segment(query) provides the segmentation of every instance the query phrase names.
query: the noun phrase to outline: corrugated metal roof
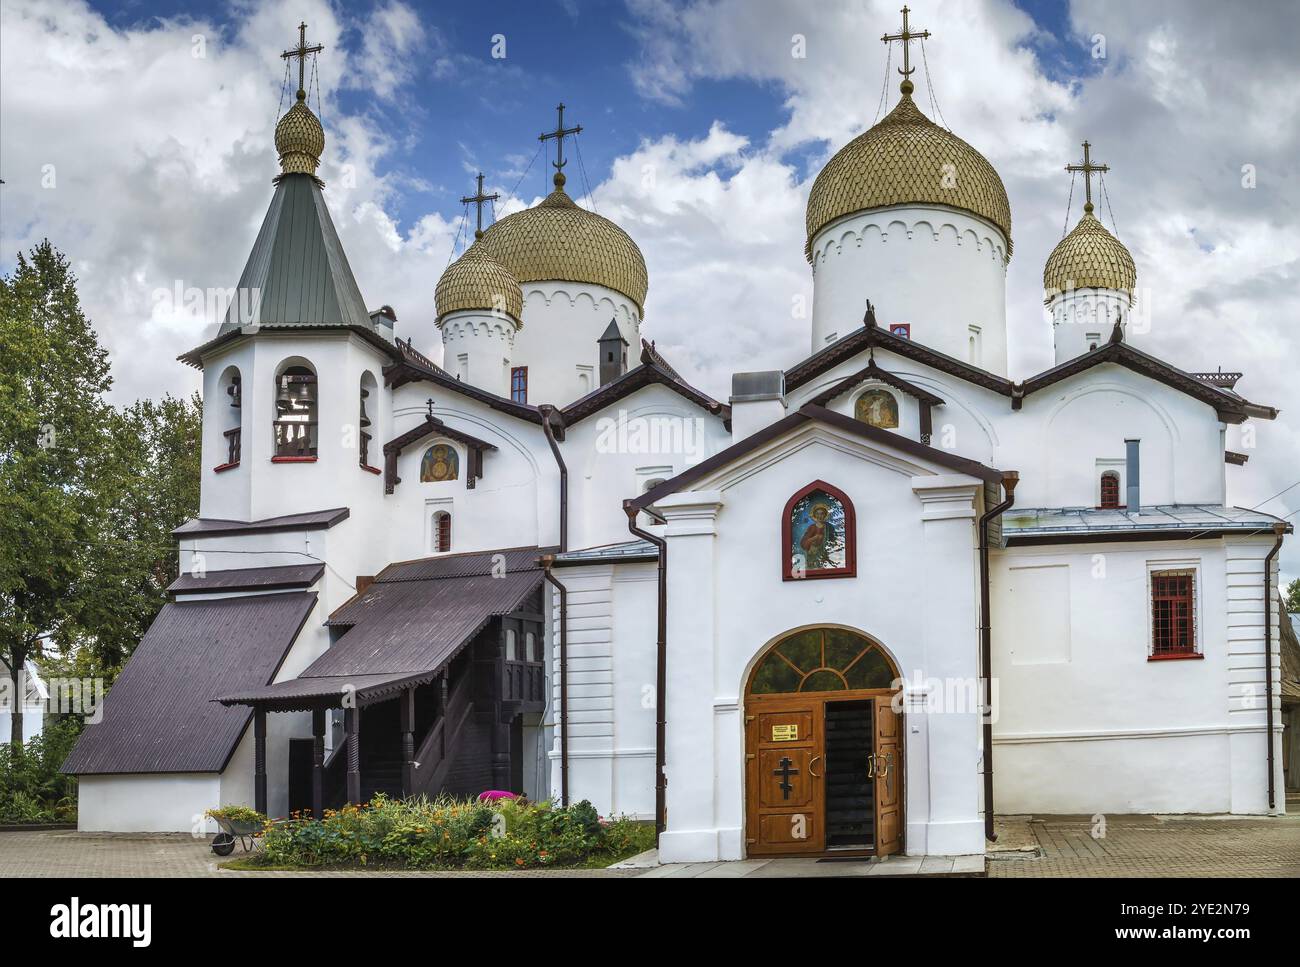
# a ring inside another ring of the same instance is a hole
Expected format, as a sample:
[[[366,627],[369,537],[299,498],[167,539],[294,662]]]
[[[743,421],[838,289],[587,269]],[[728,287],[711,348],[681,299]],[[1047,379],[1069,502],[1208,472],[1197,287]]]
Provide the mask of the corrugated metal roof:
[[[279,589],[311,586],[317,582],[322,575],[325,567],[323,563],[209,571],[201,577],[187,573],[182,574],[168,586],[167,591],[174,594],[197,594],[235,591]]]
[[[194,518],[174,529],[172,533],[175,537],[220,536],[299,530],[329,529],[351,516],[349,508],[343,507],[256,520],[252,521]]]
[[[223,334],[254,324],[261,327],[286,327],[332,325],[374,328],[316,180],[307,175],[290,175],[280,179],[239,282],[239,292],[260,291],[260,300],[252,319],[242,318],[240,301],[233,302],[219,332]]]
[[[224,769],[249,719],[248,709],[222,707],[211,700],[233,689],[264,685],[271,681],[318,598],[314,591],[275,594],[167,604],[158,615],[105,698],[102,722],[87,726],[62,769],[69,774],[219,772]]]
[[[448,555],[392,564],[385,568],[376,578],[376,583],[432,580],[498,573],[508,573],[519,570],[538,570],[538,557],[556,551],[556,547],[521,547],[482,552]]]
[[[333,615],[331,625],[351,627],[336,644],[307,668],[299,678],[350,676],[368,674],[416,674],[439,669],[493,616],[515,611],[543,580],[541,569],[507,571],[502,578],[487,574],[431,580],[375,583]]]
[[[1087,536],[1091,534],[1185,532],[1190,536],[1200,532],[1214,533],[1233,532],[1268,532],[1280,518],[1254,510],[1208,504],[1189,505],[1158,505],[1142,507],[1139,513],[1132,513],[1125,509],[1067,508],[1011,508],[1002,518],[1005,537],[1010,541],[1019,538],[1053,536]]]
[[[388,691],[398,683],[427,678],[442,669],[494,616],[517,611],[544,581],[537,559],[554,548],[526,547],[443,556],[389,565],[366,590],[335,611],[328,624],[347,629],[335,644],[293,680],[271,685],[223,692],[218,701],[225,703],[273,702],[288,707],[310,704],[310,699],[331,699],[350,689],[360,696]]]

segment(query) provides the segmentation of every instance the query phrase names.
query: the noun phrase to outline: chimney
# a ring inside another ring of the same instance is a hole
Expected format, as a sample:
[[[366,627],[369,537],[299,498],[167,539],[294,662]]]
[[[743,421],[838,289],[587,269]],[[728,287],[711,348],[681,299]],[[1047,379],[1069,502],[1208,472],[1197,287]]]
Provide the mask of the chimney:
[[[731,404],[732,441],[739,441],[786,416],[783,370],[757,372],[733,374]]]
[[[1131,513],[1140,513],[1141,506],[1140,499],[1140,462],[1139,455],[1140,439],[1126,439],[1126,509]]]
[[[599,357],[599,385],[603,386],[627,372],[627,350],[628,344],[621,334],[615,320],[611,319],[608,327],[598,341]]]
[[[370,313],[370,318],[376,332],[388,341],[393,343],[395,336],[395,330],[396,318],[394,310],[386,304]]]

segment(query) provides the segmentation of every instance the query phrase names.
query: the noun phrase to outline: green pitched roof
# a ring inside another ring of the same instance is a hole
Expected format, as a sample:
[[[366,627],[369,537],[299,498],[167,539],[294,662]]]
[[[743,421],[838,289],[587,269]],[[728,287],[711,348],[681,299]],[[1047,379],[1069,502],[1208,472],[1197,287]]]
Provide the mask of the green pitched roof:
[[[284,327],[357,326],[374,331],[374,326],[349,265],[317,181],[308,175],[290,174],[281,177],[239,282],[240,292],[259,290],[261,296],[251,319],[240,319],[240,307],[247,299],[234,300],[219,331],[220,336],[247,326]]]

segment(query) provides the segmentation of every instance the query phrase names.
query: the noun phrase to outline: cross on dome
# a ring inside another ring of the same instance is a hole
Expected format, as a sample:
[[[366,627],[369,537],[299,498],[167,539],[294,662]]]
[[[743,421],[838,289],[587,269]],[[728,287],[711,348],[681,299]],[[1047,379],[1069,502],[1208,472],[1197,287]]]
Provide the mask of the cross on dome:
[[[580,124],[570,128],[564,128],[564,115],[565,105],[561,102],[557,107],[557,128],[553,131],[539,135],[539,141],[555,140],[557,142],[556,149],[556,159],[552,164],[556,171],[553,181],[557,188],[561,188],[564,184],[566,179],[561,170],[567,163],[563,155],[563,141],[566,136],[579,134],[583,129]]]
[[[900,33],[883,35],[881,41],[889,44],[896,41],[902,41],[904,67],[898,69],[904,79],[900,86],[900,90],[905,94],[911,94],[914,88],[909,76],[916,70],[910,66],[910,41],[915,40],[921,40],[929,38],[931,34],[928,30],[914,32],[909,29],[909,19],[910,7],[904,6],[901,11],[902,15],[902,29]]]
[[[1102,173],[1110,171],[1108,164],[1092,164],[1090,156],[1090,143],[1086,140],[1082,143],[1083,153],[1083,163],[1067,164],[1064,170],[1072,172],[1082,172],[1085,177],[1085,185],[1086,201],[1084,209],[1085,213],[1092,213],[1094,209],[1091,192],[1091,176],[1093,172]]]
[[[481,171],[477,176],[477,190],[475,195],[462,197],[460,200],[462,204],[476,204],[476,223],[475,240],[482,238],[483,233],[482,214],[484,203],[500,199],[499,193],[485,194],[483,190],[484,175]]]
[[[305,36],[307,25],[303,21],[299,26],[299,41],[296,47],[283,51],[281,55],[282,59],[297,58],[299,62],[299,80],[297,94],[297,100],[305,100],[306,96],[305,89],[305,61],[308,55],[322,52],[324,48],[321,44],[308,45]]]

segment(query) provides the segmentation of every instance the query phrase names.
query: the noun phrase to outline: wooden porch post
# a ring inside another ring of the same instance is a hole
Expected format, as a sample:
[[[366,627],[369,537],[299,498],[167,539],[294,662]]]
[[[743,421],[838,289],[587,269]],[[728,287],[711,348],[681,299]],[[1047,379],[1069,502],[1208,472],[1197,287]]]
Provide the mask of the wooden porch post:
[[[414,760],[415,749],[414,744],[415,714],[415,688],[411,687],[403,690],[399,699],[402,737],[402,796],[407,799],[414,794],[415,769]]]
[[[266,710],[264,706],[259,705],[255,707],[254,728],[255,750],[255,810],[267,816],[267,808],[266,745]]]
[[[327,714],[324,708],[318,707],[312,710],[313,741],[312,776],[312,806],[314,818],[318,820],[323,819],[324,742]]]
[[[349,706],[345,711],[345,730],[347,745],[347,775],[346,779],[347,801],[352,804],[361,804],[361,786],[359,746],[359,709]]]

